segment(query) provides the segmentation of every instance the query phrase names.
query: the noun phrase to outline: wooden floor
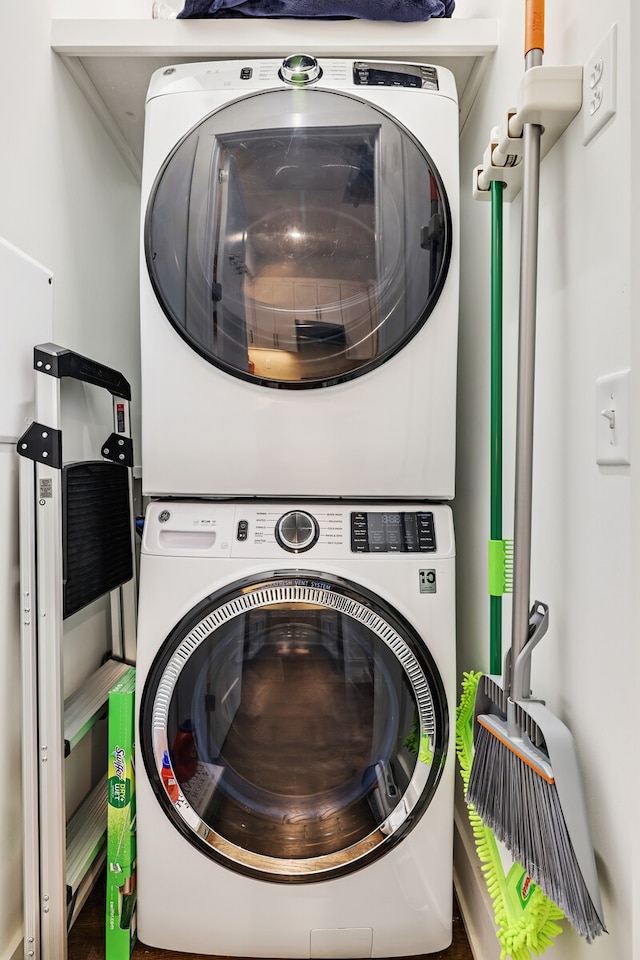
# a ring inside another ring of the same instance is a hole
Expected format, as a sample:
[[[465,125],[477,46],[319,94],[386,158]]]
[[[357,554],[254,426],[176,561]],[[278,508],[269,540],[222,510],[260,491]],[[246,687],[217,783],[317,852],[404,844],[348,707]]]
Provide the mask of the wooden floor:
[[[101,882],[96,885],[73,927],[69,937],[68,960],[104,960],[105,884]],[[454,901],[454,933],[452,946],[445,951],[429,955],[429,960],[473,960],[472,954],[464,930],[457,905]],[[138,941],[133,952],[133,960],[203,960],[202,955],[179,953],[150,948]]]

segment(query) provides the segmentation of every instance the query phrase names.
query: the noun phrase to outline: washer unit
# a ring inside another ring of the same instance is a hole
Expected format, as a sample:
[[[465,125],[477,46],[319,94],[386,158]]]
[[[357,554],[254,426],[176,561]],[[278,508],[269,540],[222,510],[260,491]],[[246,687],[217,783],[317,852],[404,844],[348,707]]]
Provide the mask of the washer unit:
[[[434,953],[451,943],[455,669],[454,544],[450,507],[442,505],[301,504],[153,501],[147,512],[142,546],[138,647],[138,932],[143,943],[163,948],[232,957],[390,957]]]
[[[458,109],[454,78],[445,68],[413,64],[314,59],[302,56],[287,59],[184,64],[154,73],[147,96],[142,195],[141,343],[142,349],[142,451],[144,492],[154,496],[204,496],[453,498],[454,490],[458,292]]]

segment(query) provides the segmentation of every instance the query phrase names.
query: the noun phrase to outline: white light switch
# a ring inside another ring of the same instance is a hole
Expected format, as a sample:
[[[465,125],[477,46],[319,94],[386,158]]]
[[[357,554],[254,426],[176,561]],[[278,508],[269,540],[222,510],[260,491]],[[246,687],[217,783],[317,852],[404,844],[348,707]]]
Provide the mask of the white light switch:
[[[630,393],[629,388],[630,370],[624,370],[617,373],[600,378],[596,382],[596,460],[599,465],[630,465],[630,450],[629,407]]]

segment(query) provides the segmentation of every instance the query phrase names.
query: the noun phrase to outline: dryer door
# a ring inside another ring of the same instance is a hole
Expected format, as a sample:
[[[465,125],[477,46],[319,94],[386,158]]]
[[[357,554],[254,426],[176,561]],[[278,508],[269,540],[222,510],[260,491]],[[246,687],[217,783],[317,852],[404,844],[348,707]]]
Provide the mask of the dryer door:
[[[178,830],[202,852],[236,871],[272,881],[315,881],[348,873],[380,856],[410,831],[432,799],[444,765],[449,730],[446,699],[441,678],[424,642],[397,612],[354,583],[320,573],[284,571],[240,582],[206,600],[173,629],[153,664],[142,695],[139,740],[147,772],[161,806]]]
[[[185,136],[167,159],[154,184],[148,203],[144,236],[147,266],[157,299],[175,330],[205,359],[233,375],[272,387],[303,388],[322,387],[357,377],[389,359],[407,344],[429,317],[443,289],[451,252],[451,216],[441,177],[430,157],[409,131],[382,110],[352,96],[315,89],[270,90],[243,98],[209,115]]]

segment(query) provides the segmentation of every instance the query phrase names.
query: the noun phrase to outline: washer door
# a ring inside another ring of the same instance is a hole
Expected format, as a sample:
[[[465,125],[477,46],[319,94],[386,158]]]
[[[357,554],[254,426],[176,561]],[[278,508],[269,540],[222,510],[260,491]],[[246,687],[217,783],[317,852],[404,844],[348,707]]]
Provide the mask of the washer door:
[[[345,580],[315,572],[283,571],[239,582],[205,600],[173,629],[153,664],[142,695],[139,735],[145,766],[157,798],[176,828],[202,852],[236,871],[272,881],[315,881],[348,873],[383,854],[417,822],[434,795],[446,758],[449,716],[442,681],[424,642],[398,613],[365,590]]]
[[[327,386],[362,375],[400,351],[428,319],[443,288],[450,258],[451,217],[440,175],[424,149],[409,132],[384,111],[346,94],[306,88],[269,91],[245,97],[209,115],[186,135],[165,162],[152,189],[146,216],[145,245],[148,270],[159,303],[177,332],[205,359],[235,376],[273,387],[302,388]]]

